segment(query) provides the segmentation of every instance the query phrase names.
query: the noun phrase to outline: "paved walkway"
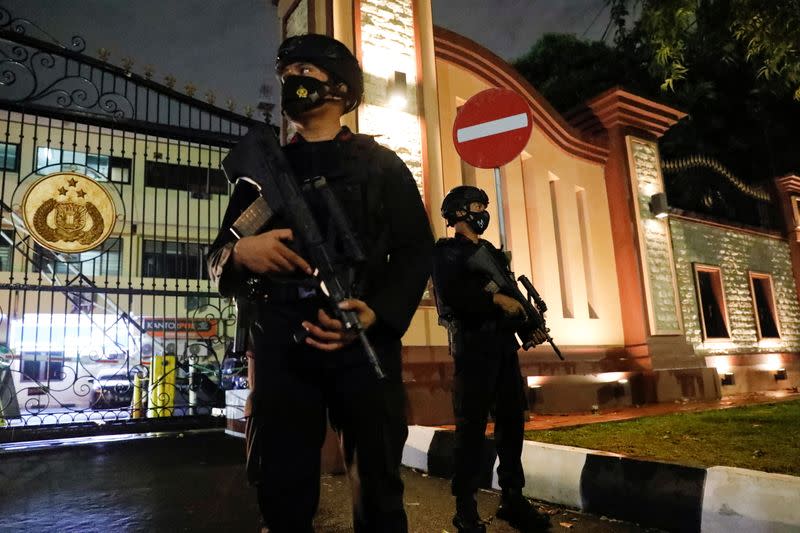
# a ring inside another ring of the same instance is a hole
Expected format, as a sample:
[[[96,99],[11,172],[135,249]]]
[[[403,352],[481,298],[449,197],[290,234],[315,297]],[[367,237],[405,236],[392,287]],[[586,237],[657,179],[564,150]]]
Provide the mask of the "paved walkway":
[[[428,476],[409,469],[404,469],[403,474],[405,485],[405,503],[410,533],[456,533],[451,523],[454,501],[450,493],[450,484],[448,480]],[[567,532],[594,533],[635,533],[656,532],[660,530],[643,528],[634,524],[586,514],[553,505],[537,503],[539,511],[550,515],[552,533]],[[350,504],[348,483],[346,476],[325,476],[322,480],[322,494],[320,508],[315,525],[317,533],[343,533],[352,531],[349,509]],[[497,492],[480,490],[478,496],[479,512],[483,518],[489,520],[488,533],[518,533],[505,522],[493,517],[500,499]]]

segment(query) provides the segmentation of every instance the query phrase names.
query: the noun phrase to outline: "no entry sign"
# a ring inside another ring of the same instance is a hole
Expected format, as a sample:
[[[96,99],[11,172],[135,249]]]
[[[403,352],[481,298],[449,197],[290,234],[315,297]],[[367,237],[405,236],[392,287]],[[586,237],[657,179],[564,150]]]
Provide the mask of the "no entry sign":
[[[454,122],[453,131],[453,139],[456,150],[464,161],[478,168],[496,168],[506,164],[518,156],[530,138],[532,123],[530,108],[524,99],[517,93],[508,89],[495,88],[485,90],[471,97],[460,109]]]

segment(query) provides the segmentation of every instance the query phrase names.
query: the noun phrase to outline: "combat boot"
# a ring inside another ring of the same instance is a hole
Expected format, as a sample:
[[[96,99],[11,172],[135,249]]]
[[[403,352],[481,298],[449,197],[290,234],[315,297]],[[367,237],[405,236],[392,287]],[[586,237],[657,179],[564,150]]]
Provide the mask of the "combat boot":
[[[524,497],[519,489],[513,489],[511,490],[503,490],[501,501],[496,514],[497,518],[507,521],[510,525],[518,530],[526,533],[530,533],[542,531],[547,531],[551,526],[549,518],[545,515],[540,513],[530,501]]]
[[[472,494],[465,496],[456,496],[456,513],[453,518],[452,522],[459,533],[486,533],[486,524],[478,515],[476,496]]]

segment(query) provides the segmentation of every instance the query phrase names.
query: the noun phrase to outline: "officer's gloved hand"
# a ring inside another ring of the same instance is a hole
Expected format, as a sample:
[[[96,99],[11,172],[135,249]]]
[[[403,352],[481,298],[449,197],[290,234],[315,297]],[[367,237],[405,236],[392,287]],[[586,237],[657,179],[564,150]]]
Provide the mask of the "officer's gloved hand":
[[[336,351],[353,342],[358,337],[355,332],[344,330],[342,322],[332,316],[321,308],[318,312],[318,320],[316,324],[309,321],[302,322],[302,326],[309,335],[305,338],[305,343],[324,351]],[[372,326],[377,320],[376,314],[364,301],[356,299],[347,299],[338,306],[344,310],[354,311],[357,315],[361,325],[365,330]]]
[[[313,271],[306,261],[286,244],[294,239],[291,229],[276,229],[254,236],[244,237],[235,244],[233,251],[233,258],[236,264],[244,267],[255,274],[263,274],[294,271],[299,270],[311,275]]]
[[[547,341],[548,337],[549,329],[544,327],[542,327],[533,331],[533,339],[536,344],[541,344]]]
[[[493,300],[494,304],[500,307],[505,315],[509,317],[524,316],[524,310],[521,304],[515,299],[500,293],[495,293],[493,296]]]

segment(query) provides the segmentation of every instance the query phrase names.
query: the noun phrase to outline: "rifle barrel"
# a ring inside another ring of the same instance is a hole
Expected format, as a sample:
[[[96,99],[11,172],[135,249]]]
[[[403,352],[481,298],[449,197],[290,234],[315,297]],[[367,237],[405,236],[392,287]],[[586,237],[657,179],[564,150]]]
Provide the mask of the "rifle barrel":
[[[379,361],[377,355],[367,337],[365,330],[361,329],[358,333],[360,340],[368,358],[379,380],[385,379],[385,374],[383,371]]]
[[[564,361],[565,359],[560,350],[555,343],[552,337],[548,334],[547,339],[549,343],[560,360]]]

